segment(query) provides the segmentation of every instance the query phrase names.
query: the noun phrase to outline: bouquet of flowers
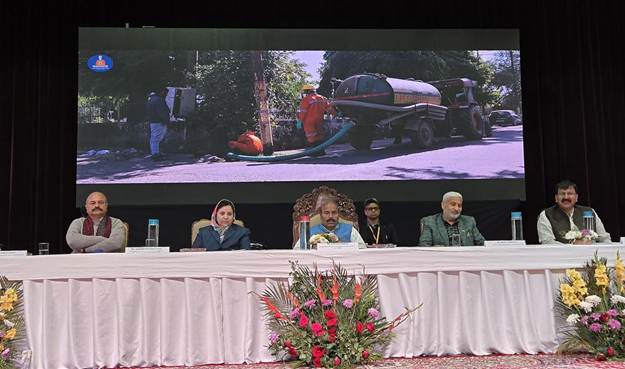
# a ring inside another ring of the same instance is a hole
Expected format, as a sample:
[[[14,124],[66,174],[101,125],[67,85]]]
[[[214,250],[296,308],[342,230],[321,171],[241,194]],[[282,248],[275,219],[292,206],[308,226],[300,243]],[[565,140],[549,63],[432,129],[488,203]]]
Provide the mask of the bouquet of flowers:
[[[597,239],[598,238],[598,234],[594,231],[592,230],[584,229],[580,231],[578,230],[572,230],[567,232],[564,237],[566,239],[572,244],[579,240],[593,241]]]
[[[319,243],[335,243],[339,242],[339,238],[333,233],[319,233],[321,234],[316,234],[311,237],[309,241],[310,245],[314,246],[318,244]]]
[[[23,321],[22,316],[23,312],[22,308],[23,294],[21,286],[21,282],[10,282],[4,277],[0,276],[0,369],[11,369],[15,368],[15,364],[21,356],[21,351],[18,356],[17,348],[17,344],[23,337]]]
[[[564,329],[565,340],[561,346],[562,351],[569,351],[583,349],[593,353],[597,360],[605,360],[609,358],[625,358],[625,266],[618,252],[614,268],[607,267],[607,259],[598,257],[596,252],[594,258],[586,263],[581,272],[571,269],[566,270],[566,277],[560,285],[560,291],[557,301],[558,307],[568,324]]]
[[[271,332],[269,339],[269,349],[277,358],[294,360],[293,367],[310,366],[332,368],[351,368],[355,365],[382,358],[381,349],[391,341],[393,329],[407,319],[412,312],[418,308],[408,309],[389,323],[381,314],[376,294],[377,286],[376,276],[366,275],[361,277],[351,276],[340,265],[334,264],[332,269],[324,273],[318,271],[316,267],[312,270],[295,262],[291,262],[290,284],[284,283],[274,283],[268,286],[260,297],[266,313],[266,320]]]

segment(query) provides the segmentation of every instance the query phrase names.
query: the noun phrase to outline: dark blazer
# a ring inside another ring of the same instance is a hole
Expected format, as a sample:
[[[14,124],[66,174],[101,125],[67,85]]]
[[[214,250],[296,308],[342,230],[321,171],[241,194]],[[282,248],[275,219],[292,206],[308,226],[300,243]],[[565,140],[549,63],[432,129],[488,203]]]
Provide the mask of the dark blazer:
[[[209,251],[236,250],[241,249],[250,249],[250,230],[235,224],[232,224],[225,233],[223,243],[220,244],[218,232],[214,229],[212,225],[207,226],[200,229],[196,238],[193,243],[193,248],[205,248]]]

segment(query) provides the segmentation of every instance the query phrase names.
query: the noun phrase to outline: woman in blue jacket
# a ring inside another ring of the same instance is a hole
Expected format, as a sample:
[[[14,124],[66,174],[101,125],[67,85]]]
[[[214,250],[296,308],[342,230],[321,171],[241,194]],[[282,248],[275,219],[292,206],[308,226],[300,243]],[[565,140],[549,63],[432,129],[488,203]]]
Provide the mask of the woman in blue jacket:
[[[235,219],[235,209],[234,204],[229,200],[223,199],[218,202],[213,211],[211,217],[211,225],[204,227],[200,229],[196,238],[193,243],[193,247],[205,248],[209,251],[250,249],[250,230],[246,228],[233,223]]]

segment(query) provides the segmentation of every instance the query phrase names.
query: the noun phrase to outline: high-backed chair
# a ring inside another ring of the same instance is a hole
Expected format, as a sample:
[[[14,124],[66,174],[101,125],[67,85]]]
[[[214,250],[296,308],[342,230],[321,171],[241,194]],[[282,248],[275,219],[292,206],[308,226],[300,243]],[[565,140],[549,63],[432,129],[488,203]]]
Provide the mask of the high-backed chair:
[[[339,222],[352,224],[358,231],[358,217],[353,200],[347,196],[327,186],[321,186],[314,189],[309,193],[305,194],[298,199],[294,205],[292,218],[293,222],[293,242],[299,239],[299,220],[301,216],[306,215],[310,216],[310,223],[311,227],[321,223],[321,220],[318,211],[321,201],[323,197],[334,197],[337,201],[339,216]]]
[[[211,224],[211,220],[209,219],[203,218],[198,220],[197,220],[192,223],[191,232],[191,245],[192,245],[200,229],[207,226]],[[238,219],[234,220],[234,224],[244,227],[244,222]]]

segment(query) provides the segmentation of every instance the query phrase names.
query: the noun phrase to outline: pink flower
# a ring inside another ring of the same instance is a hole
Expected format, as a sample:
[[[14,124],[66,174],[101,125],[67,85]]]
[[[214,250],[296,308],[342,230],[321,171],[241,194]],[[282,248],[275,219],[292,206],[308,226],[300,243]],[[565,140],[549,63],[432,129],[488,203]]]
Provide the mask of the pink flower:
[[[296,319],[300,314],[300,312],[299,308],[296,308],[289,312],[289,318],[292,320]]]
[[[380,315],[379,311],[377,309],[373,308],[369,308],[368,311],[369,318],[370,317],[374,319],[378,319]]]
[[[611,309],[607,311],[608,316],[612,317],[613,318],[618,316],[618,311],[615,309]]]
[[[304,304],[305,307],[307,308],[311,308],[315,306],[316,302],[316,301],[312,299],[307,301]]]
[[[302,328],[306,328],[308,325],[309,320],[305,314],[303,313],[301,313],[299,319],[299,326]]]
[[[611,330],[617,330],[621,328],[621,324],[618,320],[612,319],[610,319],[607,324]]]
[[[594,321],[598,321],[600,319],[601,315],[600,313],[592,313],[591,316]]]
[[[588,324],[589,316],[585,315],[581,318],[581,323],[587,326]]]
[[[331,299],[327,299],[322,302],[322,306],[326,307],[332,305],[332,301]]]
[[[311,329],[313,333],[316,337],[318,337],[324,334],[323,327],[320,323],[314,323],[311,325]]]
[[[353,300],[349,299],[345,299],[342,303],[345,308],[350,309],[352,308],[353,304]]]
[[[269,339],[271,344],[275,344],[278,340],[280,336],[279,335],[277,332],[271,332]]]
[[[334,366],[336,367],[340,366],[341,362],[341,359],[339,357],[335,357],[334,362]]]
[[[590,325],[589,329],[593,332],[599,332],[601,329],[601,325],[597,323],[594,323]]]
[[[5,348],[0,355],[4,360],[7,360],[10,352],[10,348]]]

